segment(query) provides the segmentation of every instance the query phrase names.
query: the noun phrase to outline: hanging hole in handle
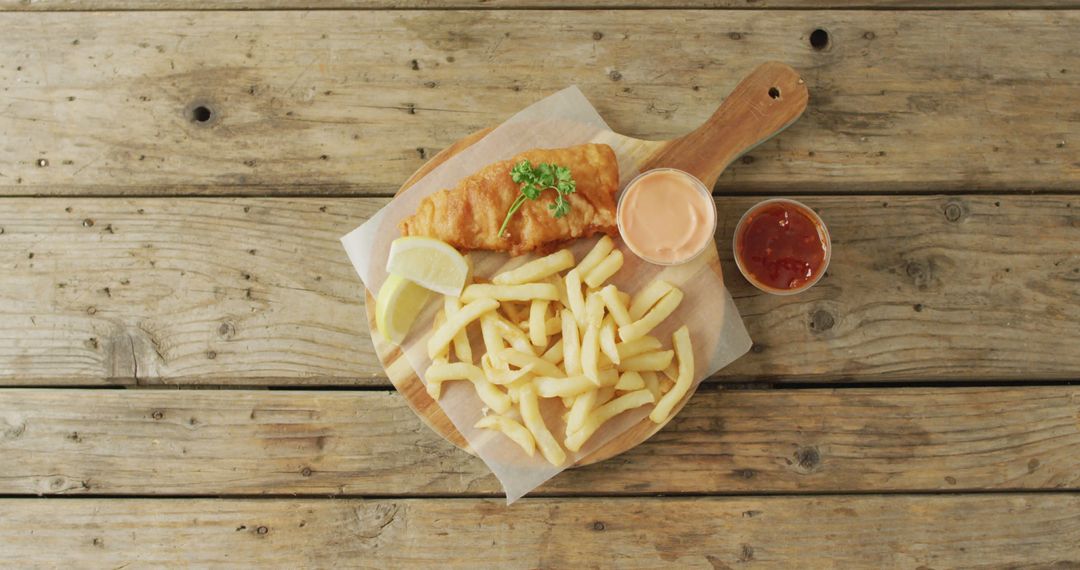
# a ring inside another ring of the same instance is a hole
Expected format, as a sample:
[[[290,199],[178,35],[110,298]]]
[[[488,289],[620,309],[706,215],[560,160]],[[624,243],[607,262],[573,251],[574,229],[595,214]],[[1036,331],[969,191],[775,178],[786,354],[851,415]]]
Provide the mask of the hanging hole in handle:
[[[768,94],[770,98],[775,99],[779,99],[781,95],[780,89],[776,87],[772,87],[768,90]]]

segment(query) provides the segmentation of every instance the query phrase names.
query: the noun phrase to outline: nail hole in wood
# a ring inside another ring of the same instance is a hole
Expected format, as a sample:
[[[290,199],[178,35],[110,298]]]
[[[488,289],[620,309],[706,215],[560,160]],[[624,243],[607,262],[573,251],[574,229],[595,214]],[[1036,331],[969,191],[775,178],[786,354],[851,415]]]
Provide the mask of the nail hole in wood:
[[[768,92],[769,96],[773,99],[777,99],[781,96],[780,90],[776,87],[771,87]]]
[[[814,30],[810,35],[810,43],[813,49],[818,50],[823,50],[828,47],[830,40],[829,34],[826,30],[818,28]]]
[[[194,122],[199,123],[207,123],[212,117],[213,113],[208,107],[200,105],[193,109],[191,117]]]

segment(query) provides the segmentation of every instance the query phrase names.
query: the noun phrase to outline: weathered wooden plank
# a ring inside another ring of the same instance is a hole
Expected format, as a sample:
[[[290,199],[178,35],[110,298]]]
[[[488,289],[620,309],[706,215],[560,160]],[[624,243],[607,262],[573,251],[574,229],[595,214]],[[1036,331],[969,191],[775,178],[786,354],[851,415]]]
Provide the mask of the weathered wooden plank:
[[[616,131],[643,138],[671,138],[699,125],[743,75],[765,59],[783,60],[802,71],[811,91],[810,109],[800,122],[728,171],[716,188],[724,193],[843,191],[1077,189],[1080,175],[1075,146],[1080,134],[1080,54],[1074,47],[1080,13],[1069,11],[908,12],[902,11],[484,11],[9,13],[0,14],[0,102],[0,193],[11,195],[54,194],[361,194],[392,192],[431,153],[480,128],[496,124],[528,104],[569,84],[578,84]],[[813,29],[828,30],[830,45],[818,51],[808,41]],[[194,121],[197,107],[208,108],[208,121]]]
[[[696,9],[713,8],[766,10],[772,8],[835,9],[912,9],[985,8],[1030,9],[1037,8],[1076,7],[1076,0],[949,0],[938,2],[931,0],[754,0],[750,3],[745,0],[589,0],[585,2],[572,2],[568,0],[456,0],[449,2],[434,0],[335,0],[331,2],[315,2],[311,0],[192,0],[181,2],[174,0],[0,0],[0,10],[23,11],[126,10],[265,10],[298,9],[517,9],[533,8],[562,9],[566,8],[579,9],[595,8]]]
[[[0,501],[1,560],[11,567],[59,567],[262,566],[305,568],[361,567],[520,568],[653,568],[669,564],[684,568],[735,568],[747,564],[768,568],[879,567],[928,568],[1071,568],[1080,564],[1080,496],[1073,494],[968,495],[964,496],[881,496],[526,500],[509,508],[495,500],[73,500],[9,499]]]
[[[115,390],[70,391],[0,390],[0,494],[214,495],[285,494],[392,496],[499,495],[502,489],[479,460],[455,448],[423,425],[397,394],[382,392],[295,392]],[[689,493],[843,492],[1079,489],[1080,479],[1080,388],[1068,387],[980,389],[880,389],[732,391],[702,390],[670,425],[647,442],[613,460],[561,474],[534,493],[539,495]]]
[[[386,203],[386,199],[352,198],[295,199],[199,198],[141,199],[11,199],[0,200],[0,385],[176,383],[280,385],[386,383],[367,335],[360,284],[337,239]],[[1080,229],[1077,196],[806,197],[830,225],[835,250],[828,276],[809,292],[788,298],[760,294],[742,279],[730,258],[730,236],[739,217],[756,198],[720,198],[719,247],[729,285],[757,347],[721,373],[723,378],[792,381],[850,379],[869,380],[1074,378],[1080,367]]]

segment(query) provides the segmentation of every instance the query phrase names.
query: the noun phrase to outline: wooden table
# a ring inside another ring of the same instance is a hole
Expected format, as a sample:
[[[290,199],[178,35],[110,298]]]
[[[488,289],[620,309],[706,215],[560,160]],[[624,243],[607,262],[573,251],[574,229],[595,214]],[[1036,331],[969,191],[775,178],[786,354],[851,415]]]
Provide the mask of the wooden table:
[[[870,567],[1080,567],[1080,215],[1080,13],[1074,0],[680,0],[588,0],[588,6],[550,0],[454,0],[451,12],[427,0],[0,0],[0,538],[0,566],[132,568],[189,565],[313,567]],[[610,461],[564,473],[508,509],[485,466],[429,431],[389,387],[367,336],[359,281],[336,240],[384,205],[402,180],[439,149],[569,84],[578,84],[616,131],[644,138],[671,138],[701,122],[746,71],[771,58],[801,70],[812,96],[802,121],[731,166],[714,189],[722,218],[717,238],[730,288],[755,343],[752,351],[705,384],[679,417],[647,443]],[[806,294],[786,298],[759,294],[739,277],[729,255],[733,224],[749,205],[774,195],[795,195],[822,212],[836,249],[826,278]]]

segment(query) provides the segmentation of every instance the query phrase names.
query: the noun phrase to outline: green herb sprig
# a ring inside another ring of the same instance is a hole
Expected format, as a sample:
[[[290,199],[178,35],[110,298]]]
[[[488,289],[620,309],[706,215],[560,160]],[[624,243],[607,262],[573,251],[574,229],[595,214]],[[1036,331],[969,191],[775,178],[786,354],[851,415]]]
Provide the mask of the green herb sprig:
[[[522,160],[513,167],[510,174],[513,181],[521,185],[520,189],[521,195],[517,197],[510,207],[497,235],[503,236],[506,228],[511,218],[520,208],[526,200],[537,200],[543,191],[553,189],[557,192],[556,198],[548,207],[552,212],[553,217],[557,219],[566,216],[570,210],[570,204],[566,197],[576,191],[576,184],[569,168],[558,166],[553,163],[540,163],[533,167],[528,160]]]

